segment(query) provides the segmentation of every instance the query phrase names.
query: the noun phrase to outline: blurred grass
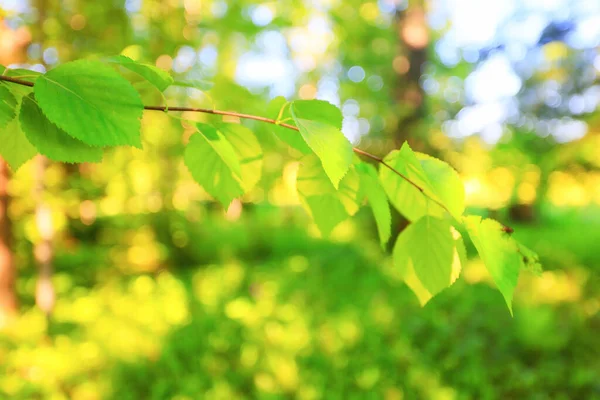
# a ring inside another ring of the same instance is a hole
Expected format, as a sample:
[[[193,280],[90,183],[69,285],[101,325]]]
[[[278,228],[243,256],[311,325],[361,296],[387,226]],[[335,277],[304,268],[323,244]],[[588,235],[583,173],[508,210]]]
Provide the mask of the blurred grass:
[[[500,295],[490,284],[478,260],[472,260],[457,283],[421,309],[410,290],[399,281],[389,260],[380,252],[379,245],[351,226],[328,242],[307,234],[301,213],[258,207],[233,223],[207,213],[200,222],[189,222],[185,216],[161,214],[104,219],[89,227],[74,227],[80,244],[58,253],[55,281],[59,296],[55,314],[49,324],[26,298],[24,315],[0,336],[0,399],[241,399],[246,398],[269,399],[600,399],[600,303],[598,231],[591,228],[598,214],[574,216],[562,211],[550,216],[543,225],[514,226],[519,239],[539,251],[546,270],[540,278],[522,273],[512,320]],[[130,246],[120,245],[131,232],[143,232],[162,261],[151,273],[134,272],[140,265],[127,265]],[[33,276],[21,279],[20,292],[31,292]]]

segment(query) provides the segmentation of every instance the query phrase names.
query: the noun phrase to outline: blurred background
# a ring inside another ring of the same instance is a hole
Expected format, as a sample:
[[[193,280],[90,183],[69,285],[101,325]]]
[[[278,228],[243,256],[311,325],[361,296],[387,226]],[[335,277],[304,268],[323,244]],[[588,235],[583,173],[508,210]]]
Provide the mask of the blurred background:
[[[36,157],[12,175],[3,162],[0,167],[0,398],[5,399],[530,399],[600,399],[600,3],[596,0],[409,0],[294,0],[263,2],[248,0],[0,0],[0,65],[42,71],[79,58],[121,54],[156,65],[178,77],[215,82],[209,92],[179,88],[167,89],[168,104],[220,108],[276,118],[281,101],[275,97],[329,100],[344,113],[343,133],[358,147],[382,156],[406,140],[416,149],[443,159],[457,169],[464,181],[470,212],[496,218],[515,229],[514,236],[540,254],[545,271],[539,276],[523,271],[517,288],[513,319],[471,246],[471,260],[457,283],[421,308],[414,294],[402,283],[388,256],[379,246],[375,225],[368,209],[338,226],[330,239],[321,239],[295,195],[296,158],[275,140],[270,126],[245,121],[266,144],[263,179],[256,189],[224,210],[193,181],[182,163],[183,144],[192,132],[184,121],[148,111],[143,120],[144,150],[125,148],[107,152],[101,164],[67,165]],[[141,83],[137,84],[146,104],[161,104],[164,100]],[[217,121],[214,116],[180,115],[190,120]],[[393,230],[398,233],[406,223],[396,214]]]

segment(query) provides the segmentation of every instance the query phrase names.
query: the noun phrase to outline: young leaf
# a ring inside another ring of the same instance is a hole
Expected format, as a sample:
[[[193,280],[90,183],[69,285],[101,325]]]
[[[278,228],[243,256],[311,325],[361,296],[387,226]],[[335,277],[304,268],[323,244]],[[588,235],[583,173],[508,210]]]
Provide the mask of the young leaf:
[[[519,254],[517,243],[503,231],[503,226],[496,221],[489,219],[482,220],[480,216],[467,216],[463,220],[470,237],[480,256],[490,274],[503,296],[512,316],[512,301],[513,293],[517,283],[522,260]]]
[[[20,126],[30,143],[36,147],[40,153],[55,161],[72,163],[85,162],[101,162],[103,153],[101,148],[95,147],[91,147],[70,136],[47,119],[44,115],[35,101],[33,94],[23,98],[19,115]]]
[[[429,216],[425,216],[410,225],[398,236],[393,252],[394,265],[399,268],[404,280],[417,296],[422,306],[426,304],[432,297],[455,282],[459,275],[466,258],[466,253],[462,239],[457,231],[453,229],[447,221]]]
[[[356,169],[359,174],[360,178],[361,189],[366,196],[372,211],[374,215],[382,247],[387,243],[391,235],[391,215],[389,205],[386,194],[379,180],[376,168],[369,164],[361,163],[356,164]]]
[[[442,218],[445,212],[443,208],[427,197],[428,196],[445,205],[453,217],[459,220],[465,208],[464,197],[465,199],[464,187],[458,175],[454,169],[442,161],[421,153],[414,153],[406,142],[400,150],[393,151],[385,157],[385,162],[423,189],[423,193],[389,168],[380,168],[380,180],[391,202],[396,208],[401,213],[409,220],[414,221],[425,215],[430,215]]]
[[[323,114],[316,114],[316,109],[324,102],[315,101],[314,105],[310,108],[304,103],[298,108],[295,103],[290,104],[292,116],[304,140],[319,158],[327,175],[336,189],[341,179],[344,177],[353,161],[353,152],[352,145],[342,133],[336,125],[326,123],[322,121],[327,120],[335,124],[339,121],[327,113],[327,117],[323,117]],[[313,111],[318,118],[317,120],[305,119],[311,115],[306,110]]]
[[[107,62],[119,65],[137,74],[156,87],[159,91],[163,91],[173,83],[173,77],[165,71],[150,64],[140,63],[122,55],[107,58]]]
[[[292,105],[296,114],[300,118],[307,119],[336,127],[337,129],[341,129],[343,117],[339,109],[329,102],[321,100],[297,100],[292,103]]]
[[[244,190],[242,186],[241,167],[234,149],[221,132],[212,126],[205,124],[197,123],[199,133],[192,135],[184,153],[184,162],[195,180],[210,194],[218,200],[226,209],[232,200],[244,194]]]
[[[91,146],[106,146],[129,145],[141,148],[140,129],[140,120],[143,110],[141,99],[134,88],[114,70],[99,62],[80,60],[61,65],[38,78],[34,87],[35,96],[39,106],[49,120],[73,137]]]
[[[276,125],[271,125],[274,135],[280,140],[284,142],[294,149],[303,154],[310,154],[312,151],[305,141],[300,133],[296,131]],[[286,120],[289,119],[286,123],[293,123],[288,102],[284,97],[280,96],[273,99],[268,106],[268,115],[274,119]]]
[[[221,124],[217,127],[231,145],[235,152],[240,164],[241,182],[245,192],[249,192],[260,180],[262,175],[263,159],[263,153],[259,141],[251,130],[240,124]]]
[[[15,118],[5,127],[0,129],[0,155],[10,166],[13,171],[17,171],[23,164],[37,154],[37,150],[28,140],[20,128],[17,117]]]
[[[340,183],[338,190],[335,189],[326,174],[319,159],[313,154],[304,157],[300,162],[296,185],[301,202],[307,211],[312,217],[324,238],[341,222],[356,213],[360,206],[360,184],[358,175],[353,166]]]
[[[15,118],[16,114],[17,100],[10,90],[4,85],[0,84],[0,129],[4,128]]]

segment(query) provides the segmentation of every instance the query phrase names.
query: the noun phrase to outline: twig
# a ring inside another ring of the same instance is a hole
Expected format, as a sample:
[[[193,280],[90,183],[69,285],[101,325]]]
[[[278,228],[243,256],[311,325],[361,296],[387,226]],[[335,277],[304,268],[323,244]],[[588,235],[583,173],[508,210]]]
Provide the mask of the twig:
[[[259,116],[228,111],[202,108],[180,107],[154,106],[144,106],[144,110],[170,112],[195,112],[216,115],[236,117],[242,119],[254,120],[271,124],[296,131],[300,130],[294,125],[279,122],[278,120]],[[442,203],[425,192],[424,189],[405,175],[395,169],[382,158],[357,148],[353,147],[355,153],[375,161],[381,164],[397,175],[422,193],[426,197],[441,207],[450,214],[451,214],[447,207]],[[4,81],[29,87],[33,87],[34,83],[23,80],[16,77],[0,76],[0,81]]]
[[[34,83],[20,79],[3,75],[1,77],[0,75],[0,80],[9,82],[17,84],[24,86],[33,87],[34,85]]]

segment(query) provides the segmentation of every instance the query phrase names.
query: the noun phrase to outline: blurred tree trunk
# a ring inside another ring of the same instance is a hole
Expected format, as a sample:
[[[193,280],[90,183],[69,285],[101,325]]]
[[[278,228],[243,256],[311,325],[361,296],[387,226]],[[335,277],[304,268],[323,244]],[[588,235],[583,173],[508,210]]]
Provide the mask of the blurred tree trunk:
[[[8,208],[10,203],[10,197],[7,190],[10,177],[9,168],[5,161],[0,158],[0,328],[4,325],[7,319],[16,314],[18,306],[17,297],[15,291],[15,283],[16,275],[14,259],[11,247],[12,243],[12,234],[11,223],[8,212]]]
[[[420,79],[423,72],[423,68],[428,58],[428,48],[430,40],[425,11],[425,0],[410,0],[406,9],[396,11],[396,27],[398,38],[398,53],[393,61],[393,68],[398,76],[394,94],[398,116],[397,130],[394,136],[394,147],[399,149],[406,140],[414,150],[425,152],[430,151],[427,141],[427,136],[429,129],[426,119],[427,112],[424,91],[420,84]],[[394,222],[392,235],[397,235],[407,226],[409,221],[392,208]]]
[[[398,76],[398,82],[395,95],[399,117],[395,139],[396,148],[400,147],[407,140],[413,148],[423,151],[427,146],[426,142],[428,129],[426,121],[426,111],[425,94],[420,84],[420,79],[423,72],[423,68],[428,58],[428,48],[430,40],[426,17],[424,0],[410,1],[407,8],[396,13],[397,29],[400,50],[393,62],[393,67]]]
[[[5,324],[7,319],[16,314],[18,309],[18,299],[15,291],[16,267],[12,247],[12,226],[8,212],[10,201],[10,196],[8,192],[8,186],[10,179],[10,170],[5,161],[0,158],[0,327]],[[24,27],[14,30],[8,27],[2,18],[0,18],[0,64],[5,65],[24,62],[26,58],[25,50],[31,40],[31,35],[28,29]]]
[[[40,236],[39,241],[35,244],[34,255],[39,270],[35,296],[36,304],[48,317],[51,313],[55,303],[55,291],[51,280],[52,274],[53,247],[52,242],[54,234],[54,230],[51,210],[45,202],[43,196],[45,190],[44,181],[44,177],[48,161],[44,156],[38,155],[35,160],[35,179],[34,196],[36,200],[36,208],[35,212],[36,226]]]
[[[52,274],[53,247],[52,243],[54,235],[54,230],[51,210],[44,200],[44,193],[45,189],[44,178],[49,160],[41,154],[35,157],[34,190],[34,197],[36,201],[35,217],[37,230],[40,236],[38,241],[35,245],[34,251],[34,255],[38,269],[38,279],[36,285],[35,300],[38,307],[48,316],[51,314],[55,303],[55,291],[51,280]],[[48,4],[48,0],[37,0],[36,4],[38,13],[38,22],[34,36],[43,49],[44,39],[43,25],[47,18]]]

